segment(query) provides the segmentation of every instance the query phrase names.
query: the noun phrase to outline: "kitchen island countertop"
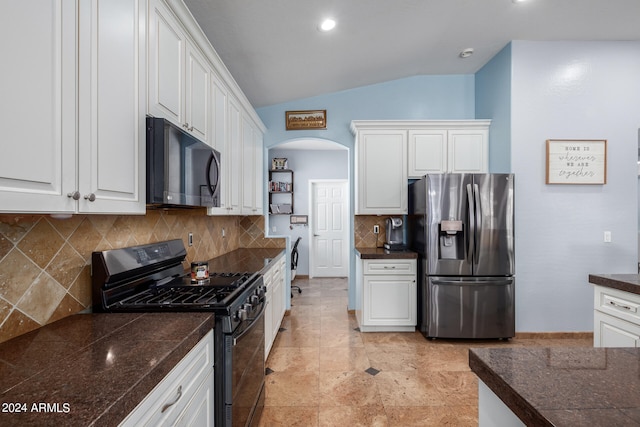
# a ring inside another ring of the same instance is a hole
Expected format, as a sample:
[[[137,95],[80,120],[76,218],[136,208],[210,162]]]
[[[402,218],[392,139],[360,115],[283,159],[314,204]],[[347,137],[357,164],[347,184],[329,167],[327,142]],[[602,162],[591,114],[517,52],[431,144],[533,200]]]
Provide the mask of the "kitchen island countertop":
[[[589,282],[593,284],[616,289],[636,294],[640,294],[640,275],[636,274],[589,274]]]
[[[549,348],[474,348],[469,350],[469,366],[482,382],[490,388],[525,425],[548,426],[576,426],[581,425],[604,426],[623,426],[640,425],[640,384],[637,380],[640,376],[640,348],[553,347]]]

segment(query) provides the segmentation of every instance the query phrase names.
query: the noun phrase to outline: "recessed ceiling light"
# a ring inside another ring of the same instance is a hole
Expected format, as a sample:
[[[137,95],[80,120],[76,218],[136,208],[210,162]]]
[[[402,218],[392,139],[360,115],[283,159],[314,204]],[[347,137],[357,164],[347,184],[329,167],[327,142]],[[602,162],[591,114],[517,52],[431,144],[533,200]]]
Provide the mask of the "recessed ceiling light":
[[[513,3],[521,3],[526,1],[528,0],[512,0]]]
[[[319,30],[327,32],[335,28],[336,24],[335,20],[328,18],[330,19],[326,19],[320,24],[319,29]]]
[[[472,48],[466,48],[459,53],[459,57],[462,58],[467,58],[471,56],[474,52],[474,49]]]

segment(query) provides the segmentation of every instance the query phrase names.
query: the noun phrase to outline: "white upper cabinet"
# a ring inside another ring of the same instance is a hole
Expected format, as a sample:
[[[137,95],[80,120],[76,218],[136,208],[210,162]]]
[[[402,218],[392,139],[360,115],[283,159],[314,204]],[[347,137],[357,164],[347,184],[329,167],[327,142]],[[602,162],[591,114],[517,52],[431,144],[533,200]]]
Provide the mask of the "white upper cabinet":
[[[0,159],[0,212],[64,213],[92,212],[111,213],[144,213],[144,152],[145,46],[140,29],[145,27],[145,5],[135,0],[117,0],[108,2],[88,1],[83,2],[38,0],[26,2],[9,2],[3,9],[0,19],[0,36],[12,43],[4,43],[0,49],[3,59],[13,66],[4,68],[0,90],[8,101],[2,109],[2,118],[12,126],[5,126]]]
[[[211,69],[202,55],[192,43],[188,40],[187,44],[186,69],[186,96],[185,100],[186,108],[186,120],[187,130],[202,141],[210,143],[209,134],[209,125],[211,116],[210,107],[210,86],[212,70]]]
[[[221,152],[222,184],[221,188],[220,207],[210,208],[208,214],[213,215],[239,215],[241,211],[241,200],[243,176],[242,141],[241,137],[242,131],[241,109],[232,97],[227,99],[226,92],[224,98],[225,102],[218,105],[217,100],[223,100],[223,93],[220,89],[218,96],[214,96],[214,111],[221,109],[222,113],[216,113],[214,120],[214,148]],[[214,94],[218,91],[214,83]],[[218,130],[225,129],[224,135]],[[226,126],[222,121],[224,116]]]
[[[226,166],[226,175],[228,179],[226,187],[228,191],[225,198],[229,214],[239,215],[241,211],[241,200],[243,175],[242,148],[242,138],[241,140],[242,130],[241,111],[239,106],[231,99],[229,99],[228,106],[228,111],[229,137],[227,143],[227,148],[225,151],[227,160],[222,164]]]
[[[355,164],[356,214],[393,215],[402,215],[408,213],[408,179],[418,179],[429,173],[488,173],[488,140],[490,120],[448,120],[444,121],[416,120],[399,120],[397,121],[352,121],[351,130],[355,137],[356,160]]]
[[[228,92],[221,80],[216,77],[215,72],[212,75],[212,95],[211,129],[210,145],[220,152],[226,154],[228,136],[229,132],[228,111],[232,108],[228,106],[229,99]],[[239,107],[235,107],[239,112]]]
[[[182,31],[178,22],[162,1],[150,0],[149,5],[149,19],[148,42],[149,49],[148,90],[148,110],[151,115],[165,118],[180,126],[185,123],[184,105],[183,105],[185,82],[184,70],[186,43],[186,35]]]
[[[66,192],[75,191],[76,162],[76,67],[77,51],[75,47],[77,36],[76,15],[77,11],[73,2],[39,0],[26,2],[14,1],[5,3],[0,14],[0,35],[4,41],[0,46],[0,53],[4,63],[3,77],[0,81],[0,92],[5,100],[1,107],[1,117],[4,122],[0,161],[0,211],[28,211],[75,212],[76,202],[66,196]]]
[[[221,206],[207,210],[210,215],[262,214],[263,165],[262,138],[265,127],[189,11],[181,0],[149,0],[148,57],[148,114],[168,119],[221,153]]]
[[[145,38],[140,36],[144,23],[146,2],[142,0],[112,0],[106,1],[92,0],[80,2],[80,27],[79,118],[78,122],[79,134],[78,154],[79,162],[79,173],[78,188],[80,193],[79,212],[94,213],[145,213],[144,183],[146,138],[145,125]]]
[[[448,130],[448,172],[455,173],[488,173],[488,124],[486,129],[452,129]]]
[[[436,129],[434,130],[413,130],[409,131],[408,170],[408,175],[413,178],[420,177],[430,173],[442,173],[446,172],[448,168],[447,161],[448,148],[447,141],[447,130]]]
[[[409,130],[409,136],[408,177],[417,179],[429,173],[488,173],[488,139],[490,120],[453,121],[435,121],[413,122],[416,127]]]
[[[358,128],[356,135],[356,214],[404,214],[408,213],[407,196],[407,132],[403,130],[373,130]]]
[[[161,0],[151,0],[149,10],[149,36],[148,109],[150,115],[166,118],[204,142],[209,143],[210,101],[211,68],[194,43],[189,40],[179,21]]]
[[[242,119],[242,166],[243,172],[242,205],[241,210],[243,215],[261,215],[263,212],[263,191],[265,186],[263,174],[263,148],[262,133],[258,130],[243,116]]]

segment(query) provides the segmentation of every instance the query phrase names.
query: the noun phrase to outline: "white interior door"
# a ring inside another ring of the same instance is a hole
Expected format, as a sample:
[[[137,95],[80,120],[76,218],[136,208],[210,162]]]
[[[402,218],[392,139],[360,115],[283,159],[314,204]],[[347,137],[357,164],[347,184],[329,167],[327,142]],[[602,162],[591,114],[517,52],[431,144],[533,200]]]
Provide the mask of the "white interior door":
[[[311,220],[310,270],[310,277],[346,277],[348,273],[348,188],[346,179],[339,181],[311,181],[311,208],[312,216]]]

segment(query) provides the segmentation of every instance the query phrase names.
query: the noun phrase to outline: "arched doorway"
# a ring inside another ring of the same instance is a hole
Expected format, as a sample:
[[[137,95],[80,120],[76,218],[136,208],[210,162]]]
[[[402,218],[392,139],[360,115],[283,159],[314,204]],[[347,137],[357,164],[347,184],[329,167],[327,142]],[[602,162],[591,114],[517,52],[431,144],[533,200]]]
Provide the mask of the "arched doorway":
[[[298,237],[302,237],[298,249],[298,255],[297,275],[306,276],[310,275],[310,266],[309,257],[312,252],[313,235],[312,226],[317,219],[312,207],[312,183],[342,181],[346,182],[345,188],[349,189],[350,149],[334,141],[317,138],[297,138],[279,143],[268,148],[267,153],[267,166],[271,167],[272,158],[282,158],[287,159],[287,168],[292,170],[294,183],[293,188],[293,215],[299,215],[308,217],[308,224],[291,224],[291,214],[267,214],[267,235],[273,237],[288,237],[292,244]],[[347,246],[344,253],[346,266],[349,265],[349,253],[350,241],[353,235],[353,226],[350,196],[347,191],[345,202],[346,210],[344,214],[344,221],[347,231]]]

